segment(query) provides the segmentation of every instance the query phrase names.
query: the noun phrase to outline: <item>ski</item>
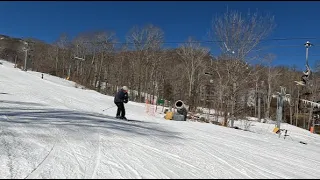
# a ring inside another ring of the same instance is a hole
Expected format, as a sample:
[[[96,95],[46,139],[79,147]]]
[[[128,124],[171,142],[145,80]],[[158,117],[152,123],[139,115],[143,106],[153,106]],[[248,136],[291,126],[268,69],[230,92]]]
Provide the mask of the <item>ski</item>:
[[[304,86],[306,85],[301,81],[293,81],[298,84],[295,85],[299,85]]]
[[[116,117],[114,118],[126,121],[130,121],[130,120],[126,118],[124,119],[125,118]]]

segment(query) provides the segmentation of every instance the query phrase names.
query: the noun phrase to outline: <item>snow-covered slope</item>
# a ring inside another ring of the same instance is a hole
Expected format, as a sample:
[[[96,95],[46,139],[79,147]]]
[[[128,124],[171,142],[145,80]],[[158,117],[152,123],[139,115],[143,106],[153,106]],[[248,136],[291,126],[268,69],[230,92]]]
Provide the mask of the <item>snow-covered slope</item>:
[[[13,64],[3,61],[3,65],[0,65],[0,178],[7,178],[320,178],[320,151],[319,136],[292,126],[286,125],[289,129],[289,137],[283,139],[272,133],[273,125],[256,123],[251,128],[253,132],[238,130],[205,123],[168,121],[157,116],[150,116],[146,114],[144,104],[130,102],[126,105],[127,117],[133,121],[126,121],[114,119],[116,108],[105,109],[113,106],[113,97],[106,96],[91,90],[75,88],[75,83],[45,74],[43,80],[39,72],[26,72],[13,68]],[[309,144],[300,144],[301,139]]]

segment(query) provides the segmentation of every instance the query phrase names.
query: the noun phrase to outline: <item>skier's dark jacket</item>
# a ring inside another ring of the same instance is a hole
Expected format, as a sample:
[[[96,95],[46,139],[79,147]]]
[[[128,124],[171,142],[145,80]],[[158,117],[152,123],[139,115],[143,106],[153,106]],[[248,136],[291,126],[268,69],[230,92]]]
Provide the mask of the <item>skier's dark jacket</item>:
[[[127,103],[128,101],[128,96],[127,92],[124,92],[122,88],[121,90],[119,90],[116,94],[114,98],[114,103],[122,103],[120,102]]]

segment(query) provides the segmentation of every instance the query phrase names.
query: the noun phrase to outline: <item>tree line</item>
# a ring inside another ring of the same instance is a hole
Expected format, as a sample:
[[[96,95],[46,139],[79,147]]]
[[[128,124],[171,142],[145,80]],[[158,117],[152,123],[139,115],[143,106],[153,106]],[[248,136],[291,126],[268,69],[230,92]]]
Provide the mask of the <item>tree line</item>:
[[[176,48],[164,48],[164,33],[162,29],[151,24],[141,27],[136,26],[129,30],[125,42],[118,42],[115,32],[107,31],[83,32],[71,40],[66,34],[62,34],[55,43],[50,44],[31,38],[23,40],[4,36],[5,40],[0,40],[0,57],[17,63],[19,67],[23,67],[25,53],[21,49],[26,46],[23,41],[28,42],[28,60],[27,67],[32,70],[47,73],[74,81],[86,87],[108,95],[114,95],[118,87],[125,85],[131,89],[131,100],[139,102],[145,102],[145,93],[153,95],[159,98],[168,100],[173,103],[177,100],[182,100],[190,106],[190,111],[195,112],[197,107],[204,107],[216,109],[218,115],[225,117],[225,123],[229,120],[235,119],[247,116],[275,119],[276,111],[276,99],[272,98],[273,94],[280,90],[280,86],[286,87],[287,91],[292,97],[291,101],[285,104],[284,113],[284,118],[286,122],[305,128],[310,127],[310,109],[299,101],[299,97],[316,100],[318,96],[318,87],[314,86],[310,89],[294,85],[294,80],[300,80],[301,73],[295,66],[271,66],[276,55],[261,51],[261,42],[270,36],[276,26],[274,17],[268,14],[250,13],[243,14],[237,11],[228,11],[221,15],[217,15],[213,20],[209,35],[211,41],[216,43],[220,49],[221,54],[212,54],[211,50],[195,39],[189,38],[183,44]],[[317,73],[313,73],[314,82],[319,78]]]

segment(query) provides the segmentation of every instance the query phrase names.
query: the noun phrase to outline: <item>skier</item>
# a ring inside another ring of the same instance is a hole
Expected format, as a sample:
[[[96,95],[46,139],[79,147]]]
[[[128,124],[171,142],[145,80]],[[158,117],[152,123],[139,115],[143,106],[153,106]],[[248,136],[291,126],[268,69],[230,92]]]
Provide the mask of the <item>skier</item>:
[[[306,85],[308,80],[311,73],[311,71],[308,65],[306,65],[306,69],[307,67],[306,71],[303,72],[304,75],[301,77],[303,84]]]
[[[117,106],[118,107],[117,111],[116,118],[125,119],[126,121],[125,112],[124,103],[127,103],[128,101],[128,88],[127,86],[123,86],[116,94],[114,98],[114,102]]]
[[[306,71],[303,71],[303,74],[301,78],[301,81],[297,81],[296,80],[297,84],[305,86],[306,85],[308,80],[309,80],[309,76],[311,75],[311,71],[309,66],[307,64],[306,66]]]

